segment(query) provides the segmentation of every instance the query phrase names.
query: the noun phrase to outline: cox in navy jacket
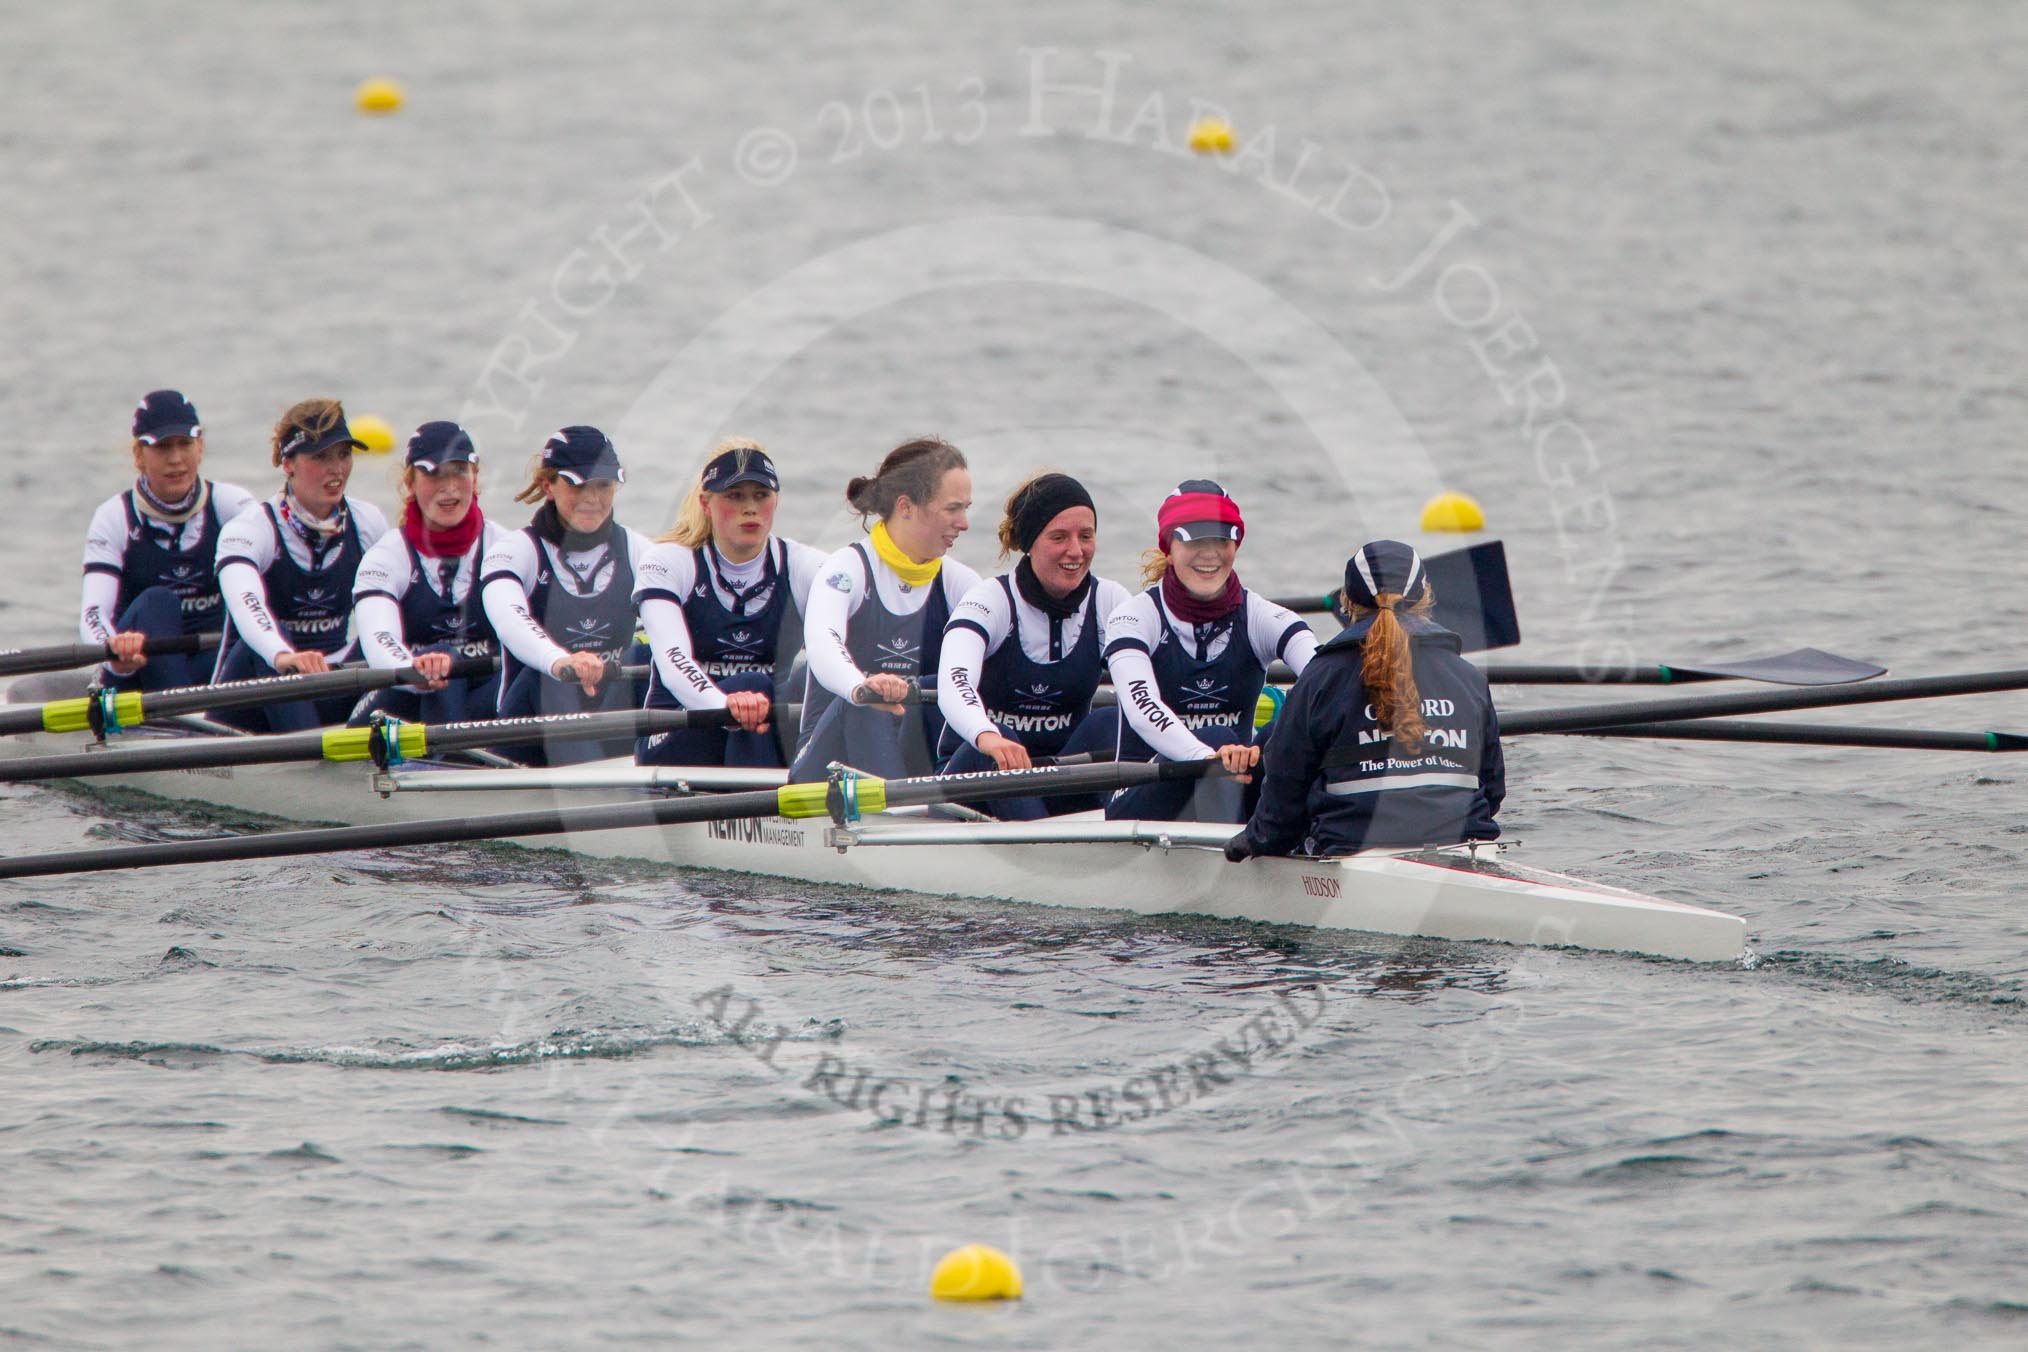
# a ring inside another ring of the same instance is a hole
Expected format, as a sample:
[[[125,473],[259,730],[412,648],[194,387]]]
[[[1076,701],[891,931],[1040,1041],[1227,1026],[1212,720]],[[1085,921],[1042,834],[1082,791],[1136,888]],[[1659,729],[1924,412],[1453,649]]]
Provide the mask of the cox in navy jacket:
[[[1372,716],[1361,675],[1362,643],[1373,618],[1369,616],[1322,645],[1292,689],[1263,753],[1259,802],[1243,833],[1231,843],[1234,854],[1342,854],[1370,847],[1446,844],[1498,837],[1496,815],[1505,795],[1504,768],[1496,715],[1484,673],[1463,658],[1458,636],[1425,618],[1402,614],[1427,729],[1419,755],[1397,749]]]

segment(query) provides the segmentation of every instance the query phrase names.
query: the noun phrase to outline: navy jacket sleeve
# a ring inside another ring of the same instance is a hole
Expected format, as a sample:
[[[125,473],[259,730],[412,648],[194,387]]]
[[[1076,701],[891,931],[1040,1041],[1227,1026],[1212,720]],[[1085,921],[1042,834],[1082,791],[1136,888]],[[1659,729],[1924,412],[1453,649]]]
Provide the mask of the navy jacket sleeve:
[[[1261,757],[1261,792],[1245,832],[1249,847],[1254,854],[1289,854],[1302,847],[1308,828],[1308,794],[1322,764],[1324,745],[1319,741],[1312,711],[1316,689],[1324,682],[1298,680],[1291,690]]]
[[[1465,839],[1480,840],[1497,839],[1500,833],[1496,818],[1505,796],[1504,757],[1499,734],[1497,711],[1488,698],[1482,736],[1482,752],[1479,770],[1479,788],[1474,797],[1470,819],[1466,825]]]

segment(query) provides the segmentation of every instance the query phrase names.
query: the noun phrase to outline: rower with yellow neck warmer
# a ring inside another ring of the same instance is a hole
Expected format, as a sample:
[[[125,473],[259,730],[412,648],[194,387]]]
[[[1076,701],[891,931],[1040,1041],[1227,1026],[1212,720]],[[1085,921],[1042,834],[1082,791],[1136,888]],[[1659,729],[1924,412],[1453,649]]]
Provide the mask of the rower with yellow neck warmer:
[[[909,440],[888,454],[874,476],[853,478],[846,490],[848,504],[875,522],[867,538],[833,554],[818,571],[804,620],[808,665],[800,751],[790,772],[792,782],[822,781],[833,760],[883,778],[931,773],[943,721],[934,706],[913,700],[914,687],[938,669],[943,632],[952,608],[979,579],[974,570],[945,556],[968,526],[972,481],[963,454],[942,439]]]

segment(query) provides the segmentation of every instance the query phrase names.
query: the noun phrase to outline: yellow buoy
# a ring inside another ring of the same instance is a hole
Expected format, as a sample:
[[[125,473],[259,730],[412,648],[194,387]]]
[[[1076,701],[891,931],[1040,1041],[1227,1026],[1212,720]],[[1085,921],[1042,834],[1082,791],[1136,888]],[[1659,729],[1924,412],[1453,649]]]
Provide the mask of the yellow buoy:
[[[1234,148],[1235,139],[1232,127],[1222,119],[1207,117],[1196,122],[1190,129],[1188,137],[1189,149],[1200,154],[1230,154]]]
[[[1018,1268],[1007,1254],[989,1246],[971,1243],[951,1251],[938,1262],[931,1277],[930,1294],[935,1300],[975,1300],[1019,1299],[1022,1294],[1022,1279]]]
[[[377,114],[391,113],[401,108],[405,100],[401,86],[390,79],[376,77],[362,81],[355,94],[355,105],[359,112]]]
[[[1472,532],[1484,529],[1486,524],[1484,512],[1478,503],[1470,496],[1459,492],[1444,492],[1432,498],[1424,507],[1419,528],[1427,532]]]
[[[364,444],[367,451],[374,454],[390,453],[394,448],[395,440],[393,430],[386,421],[374,415],[362,415],[349,420],[349,427],[354,437]]]

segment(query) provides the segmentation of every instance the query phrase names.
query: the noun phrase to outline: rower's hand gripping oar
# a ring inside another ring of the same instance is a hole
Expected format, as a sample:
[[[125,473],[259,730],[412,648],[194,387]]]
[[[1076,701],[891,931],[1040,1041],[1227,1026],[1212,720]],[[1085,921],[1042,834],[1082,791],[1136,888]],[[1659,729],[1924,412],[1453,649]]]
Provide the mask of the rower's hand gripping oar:
[[[0,860],[0,879],[301,855],[343,850],[438,844],[771,817],[808,818],[828,816],[845,826],[863,815],[900,807],[987,801],[1014,797],[1101,793],[1150,783],[1223,774],[1219,761],[1110,763],[885,780],[844,775],[827,782],[791,784],[776,789],[376,825],[300,830],[95,850],[64,851]]]
[[[350,667],[314,674],[298,674],[153,692],[102,690],[84,696],[0,711],[0,736],[42,731],[63,732],[91,731],[102,737],[149,719],[272,703],[365,693],[397,685],[426,683],[427,678],[413,668],[385,669]],[[496,668],[497,658],[485,656],[457,659],[449,672],[453,679],[487,675]]]
[[[0,652],[0,677],[63,671],[92,666],[113,659],[109,644],[102,643],[74,643]],[[215,648],[221,639],[217,632],[204,632],[196,634],[149,636],[143,649],[143,656],[198,653]]]

